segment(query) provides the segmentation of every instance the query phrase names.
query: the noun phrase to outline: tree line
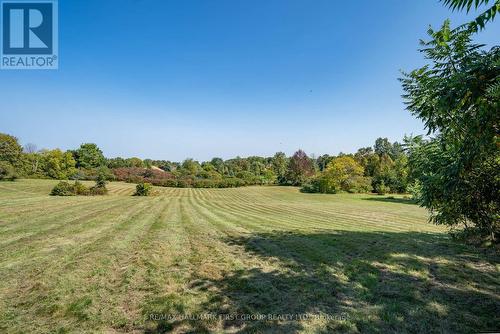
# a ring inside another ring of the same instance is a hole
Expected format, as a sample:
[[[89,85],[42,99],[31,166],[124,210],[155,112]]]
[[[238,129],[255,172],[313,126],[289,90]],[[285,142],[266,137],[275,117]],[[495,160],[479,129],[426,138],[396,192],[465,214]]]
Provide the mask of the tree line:
[[[106,158],[99,147],[92,143],[82,144],[78,149],[65,151],[59,149],[47,150],[37,150],[35,145],[29,144],[22,147],[14,136],[0,133],[0,179],[14,179],[18,177],[82,180],[93,180],[102,175],[108,180],[116,180],[135,183],[146,182],[159,186],[182,187],[235,187],[249,185],[282,185],[301,186],[304,192],[336,193],[341,192],[386,192],[401,193],[405,192],[410,181],[408,175],[408,157],[402,145],[396,142],[392,143],[386,138],[378,138],[372,147],[361,148],[355,154],[324,155],[314,158],[299,150],[289,157],[281,151],[270,157],[253,156],[244,158],[238,157],[226,160],[214,158],[209,161],[199,162],[192,159],[187,159],[181,162],[134,158]]]

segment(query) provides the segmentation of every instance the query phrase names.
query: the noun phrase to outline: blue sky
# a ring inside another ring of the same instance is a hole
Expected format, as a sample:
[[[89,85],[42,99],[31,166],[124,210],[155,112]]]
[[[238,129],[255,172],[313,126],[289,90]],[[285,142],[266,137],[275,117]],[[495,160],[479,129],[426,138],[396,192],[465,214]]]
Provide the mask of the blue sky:
[[[300,147],[310,154],[353,152],[359,147],[372,145],[377,136],[399,141],[406,134],[424,132],[421,123],[404,110],[398,78],[400,69],[410,70],[423,64],[423,59],[417,51],[419,38],[424,38],[429,24],[437,27],[448,17],[455,26],[475,16],[452,13],[436,0],[403,1],[399,0],[362,1],[312,0],[182,0],[91,0],[81,1],[59,0],[59,34],[60,63],[58,71],[0,71],[0,131],[16,135],[23,144],[30,142],[41,148],[73,149],[83,142],[96,142],[108,157],[116,156],[179,160],[190,157],[203,161],[217,155],[224,158],[254,155],[269,156],[280,150],[290,154]],[[500,19],[477,36],[477,41],[493,45],[499,43]]]

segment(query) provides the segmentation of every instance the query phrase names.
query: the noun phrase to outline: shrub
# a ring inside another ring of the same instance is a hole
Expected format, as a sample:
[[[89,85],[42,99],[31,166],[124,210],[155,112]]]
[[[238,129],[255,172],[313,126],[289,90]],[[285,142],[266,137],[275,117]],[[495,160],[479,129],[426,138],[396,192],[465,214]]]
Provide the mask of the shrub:
[[[90,195],[106,195],[108,192],[106,185],[107,183],[106,174],[102,172],[99,172],[98,176],[97,174],[96,182],[94,186],[90,188]]]
[[[422,186],[421,182],[417,179],[412,183],[407,186],[407,192],[411,195],[411,199],[417,202],[418,202],[421,200],[422,196]]]
[[[307,182],[301,187],[300,191],[304,193],[316,193],[320,192],[318,188],[318,184],[317,180],[311,180]]]
[[[69,183],[65,181],[61,181],[53,188],[50,194],[52,196],[73,196],[75,195],[75,191],[74,186]]]
[[[106,187],[102,187],[94,186],[90,188],[89,194],[93,196],[98,195],[105,195],[109,192],[108,191]]]
[[[104,173],[99,173],[97,176],[96,180],[96,184],[95,187],[98,188],[105,188],[106,186],[107,181],[106,177]]]
[[[182,188],[186,188],[190,186],[189,182],[188,181],[184,179],[181,179],[177,181],[177,187]]]
[[[149,196],[151,192],[152,188],[152,185],[149,183],[138,183],[136,187],[136,191],[134,194],[134,196]]]
[[[376,185],[374,189],[376,193],[380,195],[384,195],[391,190],[390,189],[390,188],[385,185],[384,181],[382,181]]]
[[[370,177],[359,176],[355,176],[345,181],[348,186],[348,187],[347,191],[351,193],[367,193],[372,191],[372,181]]]
[[[0,180],[5,180],[14,181],[18,177],[16,172],[13,166],[9,163],[5,161],[0,161]]]
[[[177,187],[177,181],[174,179],[164,179],[166,180],[162,180],[161,184],[158,184],[165,187]]]
[[[75,195],[81,195],[86,196],[90,194],[90,189],[81,183],[82,182],[76,181],[73,186],[73,191]]]
[[[77,181],[73,184],[71,184],[66,181],[61,181],[51,191],[50,195],[55,196],[72,196],[79,195],[83,196],[94,195],[103,195],[107,194],[107,189],[104,187],[100,187],[94,186],[89,189],[84,185],[81,182]]]

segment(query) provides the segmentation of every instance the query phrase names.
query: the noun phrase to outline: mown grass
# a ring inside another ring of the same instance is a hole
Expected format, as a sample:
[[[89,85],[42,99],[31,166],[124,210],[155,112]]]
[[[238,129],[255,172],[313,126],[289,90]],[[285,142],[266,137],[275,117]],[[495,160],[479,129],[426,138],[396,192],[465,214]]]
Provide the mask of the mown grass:
[[[158,188],[156,197],[132,197],[134,184],[110,183],[110,195],[101,197],[51,197],[47,195],[55,182],[42,179],[0,183],[0,333],[156,333],[163,332],[186,333],[275,333],[388,332],[465,333],[500,330],[500,269],[498,256],[451,241],[441,228],[428,224],[425,210],[404,200],[368,195],[319,195],[301,194],[296,188],[260,187],[222,190]],[[236,318],[246,314],[274,315],[254,320]],[[286,315],[302,315],[302,319],[286,319]],[[205,319],[195,319],[204,313]],[[212,319],[206,315],[221,315]]]

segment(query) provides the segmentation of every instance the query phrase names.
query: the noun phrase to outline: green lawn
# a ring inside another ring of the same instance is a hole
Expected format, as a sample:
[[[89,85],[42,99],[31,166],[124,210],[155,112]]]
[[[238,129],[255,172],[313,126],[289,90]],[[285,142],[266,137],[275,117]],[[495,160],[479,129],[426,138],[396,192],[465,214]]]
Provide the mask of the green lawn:
[[[296,188],[274,187],[255,187],[221,190],[158,188],[156,196],[145,198],[132,197],[134,184],[110,183],[110,195],[102,197],[51,197],[47,195],[56,181],[35,180],[0,183],[0,332],[4,333],[101,333],[155,333],[160,332],[189,333],[280,333],[383,332],[464,333],[500,330],[500,266],[498,257],[451,241],[442,229],[427,223],[426,210],[400,199],[393,200],[373,195],[323,195],[301,194]],[[300,319],[287,319],[288,315],[301,315]],[[245,320],[247,314],[260,319]]]

